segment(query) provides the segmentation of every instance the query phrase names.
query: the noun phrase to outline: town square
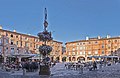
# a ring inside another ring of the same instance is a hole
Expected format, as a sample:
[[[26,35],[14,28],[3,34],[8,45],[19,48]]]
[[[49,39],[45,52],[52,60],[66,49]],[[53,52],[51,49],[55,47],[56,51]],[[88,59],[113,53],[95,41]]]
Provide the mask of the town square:
[[[0,78],[120,78],[120,30],[119,32],[120,24],[120,0],[106,0],[102,1],[94,0],[61,0],[57,1],[51,0],[0,0],[1,5],[0,6],[1,11],[0,12]]]

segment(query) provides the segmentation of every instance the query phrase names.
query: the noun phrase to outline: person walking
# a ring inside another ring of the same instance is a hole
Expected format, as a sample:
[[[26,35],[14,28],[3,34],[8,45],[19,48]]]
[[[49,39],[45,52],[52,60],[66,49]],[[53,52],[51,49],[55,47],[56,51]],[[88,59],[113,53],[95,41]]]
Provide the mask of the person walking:
[[[93,65],[93,69],[96,70],[97,68],[97,64],[94,60]]]

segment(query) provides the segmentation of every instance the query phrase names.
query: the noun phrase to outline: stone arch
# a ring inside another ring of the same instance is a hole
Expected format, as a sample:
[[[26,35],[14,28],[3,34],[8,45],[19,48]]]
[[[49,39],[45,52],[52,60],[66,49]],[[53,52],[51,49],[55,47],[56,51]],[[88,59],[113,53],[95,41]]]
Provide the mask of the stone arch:
[[[69,61],[71,61],[71,57],[69,57]]]
[[[72,61],[76,61],[76,57],[72,57]]]
[[[59,62],[60,58],[58,57],[56,57],[56,62]]]
[[[85,61],[85,57],[81,56],[80,55],[77,59],[77,61]]]
[[[63,57],[62,60],[64,63],[66,61],[67,57]]]

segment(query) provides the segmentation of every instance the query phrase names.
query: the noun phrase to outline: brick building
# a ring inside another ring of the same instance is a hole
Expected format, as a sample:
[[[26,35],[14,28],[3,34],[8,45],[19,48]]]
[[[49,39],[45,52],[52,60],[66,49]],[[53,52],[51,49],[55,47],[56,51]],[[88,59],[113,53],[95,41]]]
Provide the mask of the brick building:
[[[120,47],[120,37],[110,37],[108,34],[107,37],[103,38],[102,38],[99,36],[95,38],[90,38],[86,37],[86,40],[82,40],[70,42],[67,42],[66,45],[67,61],[76,61],[80,60],[85,61],[92,61],[93,59],[89,57],[94,56],[109,56],[114,54],[114,52],[116,52]],[[94,60],[98,60],[101,58],[97,58]]]
[[[4,61],[6,61],[6,57],[9,57],[7,56],[12,54],[10,53],[16,54],[18,51],[19,55],[20,53],[25,54],[30,54],[28,53],[35,54],[39,54],[39,46],[42,45],[42,42],[38,40],[40,39],[38,37],[26,34],[24,34],[16,32],[16,30],[12,31],[7,30],[3,30],[1,26],[0,29],[0,52],[3,57],[4,55]],[[57,60],[61,61],[62,57],[61,59],[62,55],[62,42],[59,42],[54,40],[47,43],[47,44],[53,47],[53,49],[50,55],[50,56],[52,59],[53,60]]]

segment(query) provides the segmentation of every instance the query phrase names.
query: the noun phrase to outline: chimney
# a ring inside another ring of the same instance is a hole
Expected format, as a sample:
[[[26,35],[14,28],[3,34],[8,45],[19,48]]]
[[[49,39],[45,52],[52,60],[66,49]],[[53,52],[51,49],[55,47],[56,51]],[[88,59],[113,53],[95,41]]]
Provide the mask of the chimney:
[[[110,38],[110,35],[107,35],[107,38]]]
[[[0,25],[0,29],[2,29],[2,25]]]
[[[89,40],[89,37],[86,37],[86,40]]]
[[[99,37],[98,35],[98,39],[101,39],[100,35]]]
[[[16,32],[16,30],[13,30],[13,32]]]

